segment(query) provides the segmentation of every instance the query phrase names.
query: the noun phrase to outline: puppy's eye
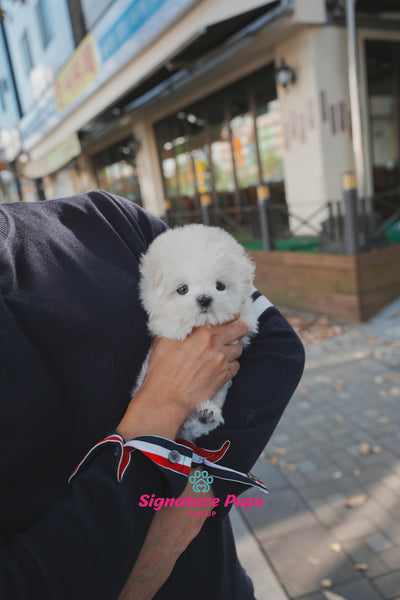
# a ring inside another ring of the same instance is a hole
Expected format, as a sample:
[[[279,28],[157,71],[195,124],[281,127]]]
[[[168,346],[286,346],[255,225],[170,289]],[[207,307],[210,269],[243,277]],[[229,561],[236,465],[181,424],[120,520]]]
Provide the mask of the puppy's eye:
[[[221,283],[223,282],[217,281],[216,284],[216,288],[218,291],[222,291],[225,290],[225,284]]]
[[[183,285],[176,289],[178,294],[183,295],[185,295],[187,293],[189,289],[187,285]]]

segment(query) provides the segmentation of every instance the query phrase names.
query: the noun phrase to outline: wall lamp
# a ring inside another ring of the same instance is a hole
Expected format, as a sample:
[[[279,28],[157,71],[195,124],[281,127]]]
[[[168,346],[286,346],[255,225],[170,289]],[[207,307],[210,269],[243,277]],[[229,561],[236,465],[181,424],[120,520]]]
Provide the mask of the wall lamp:
[[[295,83],[296,79],[296,75],[294,70],[286,63],[284,59],[281,59],[281,64],[275,69],[275,73],[277,84],[284,88],[291,84]]]

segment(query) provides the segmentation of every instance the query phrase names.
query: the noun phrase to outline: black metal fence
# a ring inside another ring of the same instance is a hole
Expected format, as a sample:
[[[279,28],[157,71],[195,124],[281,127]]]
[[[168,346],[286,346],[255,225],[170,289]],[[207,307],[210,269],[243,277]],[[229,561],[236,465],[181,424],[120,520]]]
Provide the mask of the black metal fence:
[[[318,205],[305,203],[289,208],[285,202],[271,202],[269,198],[260,198],[256,205],[221,209],[210,204],[202,205],[197,209],[168,211],[166,219],[170,227],[198,222],[221,227],[227,230],[249,249],[263,249],[267,251],[274,249],[311,251],[324,253],[347,254],[358,254],[376,248],[381,248],[390,245],[390,237],[387,232],[400,221],[400,189],[363,199],[357,199],[356,191],[352,189],[344,192],[344,198]]]

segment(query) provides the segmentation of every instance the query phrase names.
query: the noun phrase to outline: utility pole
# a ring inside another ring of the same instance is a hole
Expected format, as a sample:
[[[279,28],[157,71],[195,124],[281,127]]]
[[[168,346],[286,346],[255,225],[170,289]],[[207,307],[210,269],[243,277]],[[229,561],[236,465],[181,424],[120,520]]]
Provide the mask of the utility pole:
[[[350,102],[353,148],[355,164],[357,192],[358,198],[365,198],[366,194],[365,177],[365,167],[363,146],[359,83],[358,62],[358,54],[355,13],[355,4],[356,0],[346,0],[347,47],[348,71]]]

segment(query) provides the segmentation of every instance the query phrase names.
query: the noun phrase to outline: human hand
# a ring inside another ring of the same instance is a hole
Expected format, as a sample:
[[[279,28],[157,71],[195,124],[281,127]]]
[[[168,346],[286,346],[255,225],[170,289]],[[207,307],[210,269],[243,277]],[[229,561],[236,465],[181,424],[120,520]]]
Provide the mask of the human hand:
[[[248,331],[248,324],[236,317],[233,321],[222,325],[198,327],[183,341],[158,338],[154,340],[147,373],[140,390],[132,400],[117,430],[126,439],[132,439],[140,435],[159,435],[173,439],[182,423],[201,402],[214,396],[224,384],[237,374],[239,367],[238,359],[243,352],[240,344],[234,343],[241,339]]]
[[[200,531],[207,517],[203,516],[189,516],[188,512],[194,511],[185,506],[179,507],[162,507],[154,516],[146,538],[138,558],[118,600],[151,600],[166,581],[170,575],[178,558]],[[188,478],[188,483],[181,497],[186,499],[190,496],[203,498],[204,494],[194,492]],[[211,488],[207,494],[207,498],[214,498],[215,496]],[[211,511],[211,507],[202,509],[203,514]],[[189,473],[193,474],[194,468]]]

